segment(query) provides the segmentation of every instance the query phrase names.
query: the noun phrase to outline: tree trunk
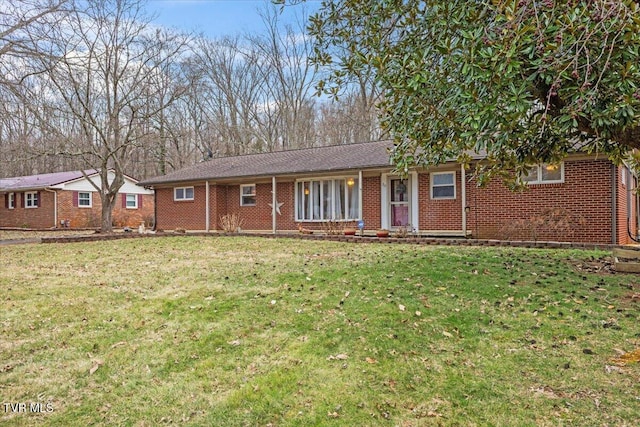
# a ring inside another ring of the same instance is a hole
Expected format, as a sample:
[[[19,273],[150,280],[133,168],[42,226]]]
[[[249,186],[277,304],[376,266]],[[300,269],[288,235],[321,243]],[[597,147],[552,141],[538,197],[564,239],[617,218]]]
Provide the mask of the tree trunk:
[[[112,222],[113,208],[115,203],[116,197],[113,197],[109,194],[101,194],[102,201],[101,224],[101,231],[104,233],[111,233],[113,230],[113,220]]]

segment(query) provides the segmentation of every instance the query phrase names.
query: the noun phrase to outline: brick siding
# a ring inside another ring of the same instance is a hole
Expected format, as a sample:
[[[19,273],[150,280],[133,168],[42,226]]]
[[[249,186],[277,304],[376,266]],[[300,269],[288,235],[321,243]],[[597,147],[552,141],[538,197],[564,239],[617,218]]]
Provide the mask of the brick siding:
[[[637,200],[638,196],[636,193],[637,187],[637,183],[635,179],[629,172],[626,167],[616,167],[616,178],[617,216],[616,231],[617,239],[616,243],[621,244],[630,244],[634,243],[638,233]],[[622,179],[623,174],[626,175],[625,184]]]
[[[565,182],[561,184],[548,184],[530,185],[524,192],[511,192],[501,181],[493,180],[484,188],[478,188],[476,181],[472,179],[467,186],[467,204],[470,208],[466,224],[475,238],[484,239],[546,240],[555,241],[571,241],[601,243],[612,243],[611,192],[611,162],[604,160],[565,161]],[[543,223],[551,215],[550,208],[568,218],[567,225]]]
[[[567,241],[607,244],[628,242],[626,222],[627,214],[627,187],[617,182],[617,242],[612,242],[611,194],[612,166],[608,160],[572,160],[565,162],[564,183],[531,185],[523,192],[512,193],[502,182],[495,180],[483,188],[478,188],[475,179],[470,179],[466,184],[467,228],[475,239],[493,239]],[[210,198],[211,230],[220,229],[219,220],[223,214],[237,214],[243,221],[242,230],[267,231],[272,230],[271,186],[270,182],[256,184],[256,206],[240,206],[240,185],[210,185]],[[430,173],[420,173],[418,177],[419,229],[423,233],[436,230],[458,232],[462,229],[462,174],[455,170],[456,198],[449,200],[432,200],[430,193]],[[156,201],[158,205],[157,228],[169,230],[179,228],[198,230],[205,230],[205,184],[195,185],[195,197],[193,201],[173,201],[173,188],[156,188]],[[381,174],[362,178],[363,215],[366,231],[381,228]],[[277,182],[277,201],[282,203],[281,214],[277,216],[277,231],[296,230],[294,197],[295,183],[291,180]],[[304,228],[319,230],[324,226],[317,222],[302,222]],[[634,218],[633,233],[637,232]],[[632,210],[635,219],[635,201]]]
[[[430,183],[431,175],[428,173],[419,174],[418,182],[419,182],[418,194],[419,210],[419,230],[462,230],[462,212],[461,173],[456,170],[455,175],[456,190],[455,199],[432,199]]]
[[[363,192],[362,197],[362,212],[366,230],[375,230],[382,227],[381,210],[381,176],[375,176],[373,177],[364,177],[362,185]]]
[[[22,202],[23,193],[17,192],[15,209],[6,209],[4,200],[0,209],[0,227],[47,228],[63,228],[68,220],[69,228],[96,228],[101,226],[101,213],[102,205],[99,195],[92,191],[92,208],[74,206],[73,200],[74,191],[56,190],[57,197],[58,209],[56,222],[54,205],[55,201],[54,193],[49,191],[40,191],[40,206],[36,208],[24,208]],[[113,213],[113,222],[116,227],[138,227],[143,220],[148,227],[152,224],[154,213],[154,195],[142,195],[142,208],[130,209],[123,207],[122,195],[118,194]],[[65,221],[64,226],[60,221]]]
[[[54,193],[47,191],[38,191],[39,197],[39,206],[34,208],[28,208],[24,207],[24,202],[25,192],[15,192],[15,209],[6,209],[4,197],[2,197],[0,209],[0,227],[48,228],[55,227],[54,220],[55,222],[54,211]]]
[[[206,201],[205,184],[194,186],[194,200],[182,200],[178,201],[174,200],[174,191],[173,187],[167,188],[159,188],[155,190],[157,207],[156,227],[159,229],[166,229],[171,230],[181,228],[187,230],[206,230],[206,224],[205,213]]]

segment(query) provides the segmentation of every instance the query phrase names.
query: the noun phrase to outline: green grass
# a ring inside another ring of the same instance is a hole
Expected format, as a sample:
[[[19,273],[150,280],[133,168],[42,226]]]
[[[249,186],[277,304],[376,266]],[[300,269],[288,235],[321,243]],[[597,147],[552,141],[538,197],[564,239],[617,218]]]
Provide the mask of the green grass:
[[[589,273],[580,266],[608,255],[604,252],[398,245],[365,245],[302,240],[191,236],[61,245],[27,245],[0,247],[0,331],[0,424],[20,426],[43,425],[112,425],[135,426],[176,425],[259,426],[430,426],[633,426],[640,417],[640,366],[616,366],[615,357],[640,347],[639,276]],[[5,404],[49,403],[50,412],[14,412]]]

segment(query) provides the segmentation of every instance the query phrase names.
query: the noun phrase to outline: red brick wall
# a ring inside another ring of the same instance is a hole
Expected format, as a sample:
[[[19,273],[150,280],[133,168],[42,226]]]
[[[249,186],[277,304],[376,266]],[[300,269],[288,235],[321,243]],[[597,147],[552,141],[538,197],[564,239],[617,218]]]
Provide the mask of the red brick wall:
[[[221,216],[222,216],[227,214],[227,205],[226,201],[227,197],[227,186],[217,185],[210,185],[210,229],[213,230],[220,229],[220,224],[219,224]]]
[[[218,187],[218,194],[224,194],[224,198],[222,204],[226,209],[220,209],[216,220],[220,229],[219,224],[220,216],[226,213],[238,215],[243,222],[242,229],[247,230],[272,230],[272,207],[268,205],[272,202],[271,183],[256,184],[256,206],[240,206],[240,185],[222,186]],[[277,230],[282,231],[292,231],[297,229],[297,225],[295,221],[295,203],[294,190],[295,186],[294,182],[276,182],[276,196],[277,202],[284,203],[280,208],[281,215],[277,215]]]
[[[86,228],[99,227],[101,222],[101,202],[98,194],[92,191],[92,208],[73,207],[73,191],[57,190],[58,211],[56,224],[54,205],[55,201],[54,193],[47,191],[40,191],[40,206],[36,208],[22,208],[22,201],[23,193],[16,193],[16,209],[5,209],[4,196],[0,208],[0,227],[52,228],[62,226],[60,222],[68,220],[70,228]],[[144,220],[149,226],[153,220],[154,206],[154,200],[153,195],[142,195],[142,207],[137,209],[122,209],[121,195],[119,194],[113,214],[114,225],[136,227]]]
[[[373,177],[364,177],[362,185],[363,192],[362,197],[362,212],[365,225],[365,230],[375,230],[381,228],[381,176],[375,176]]]
[[[89,228],[100,227],[101,223],[102,207],[102,203],[99,194],[95,192],[91,192],[92,202],[92,208],[75,206],[73,202],[74,195],[74,191],[58,191],[58,227],[60,227],[60,221],[69,221],[70,228]],[[146,226],[151,226],[153,222],[154,208],[154,199],[153,195],[142,195],[142,206],[139,201],[136,209],[128,208],[123,204],[122,195],[118,193],[112,215],[112,222],[115,227],[137,227],[144,221]]]
[[[523,192],[513,193],[499,180],[491,181],[486,188],[478,188],[474,179],[467,183],[467,205],[470,209],[467,216],[467,229],[472,232],[473,237],[522,240],[547,240],[611,243],[611,163],[606,160],[573,160],[565,162],[565,182],[560,184],[531,185]],[[219,229],[220,216],[227,214],[237,214],[243,221],[242,229],[270,231],[272,227],[271,208],[271,182],[256,186],[256,206],[240,206],[240,185],[223,186],[211,186],[211,229]],[[459,231],[462,227],[462,178],[459,169],[456,173],[456,198],[451,200],[432,200],[430,196],[430,173],[422,173],[418,175],[419,209],[419,227],[422,232],[437,230]],[[195,201],[174,202],[172,188],[156,189],[158,208],[158,227],[162,229],[184,228],[194,230],[205,230],[205,185],[195,186]],[[363,217],[367,231],[381,228],[381,176],[363,178]],[[277,201],[282,203],[281,214],[277,218],[277,230],[282,231],[295,230],[299,224],[295,222],[294,182],[277,182]],[[618,212],[617,235],[620,242],[626,242],[626,204]],[[322,229],[323,225],[316,222],[305,222],[301,226],[311,229]],[[618,198],[621,204],[626,197],[625,189],[619,188]]]
[[[297,225],[295,222],[295,182],[283,182],[281,183],[277,183],[276,191],[277,201],[284,204],[280,208],[281,215],[277,215],[277,226],[278,230],[297,230]]]
[[[140,197],[138,200],[138,208],[127,208],[126,203],[123,199],[123,195],[119,193],[113,210],[112,219],[115,226],[120,227],[128,226],[137,228],[143,221],[147,227],[153,225],[154,207],[154,199],[153,195],[142,195],[142,206],[140,206]],[[94,194],[94,199],[97,197]]]
[[[266,184],[256,184],[256,202],[255,206],[240,206],[240,185],[227,186],[227,195],[226,202],[228,214],[236,214],[243,222],[242,229],[247,230],[272,230],[272,224],[271,207],[267,205],[272,202],[271,183]]]
[[[628,178],[630,186],[630,194],[631,212],[630,227],[632,235],[636,240],[639,231],[638,228],[638,212],[637,205],[638,197],[637,190],[638,186],[637,179],[630,174],[629,174]],[[634,243],[636,242],[630,239],[629,243]]]
[[[631,244],[636,242],[631,238],[636,238],[638,231],[637,223],[636,200],[637,196],[635,191],[636,187],[635,179],[624,165],[616,168],[617,198],[617,225],[616,234],[618,239],[616,243],[623,244]],[[623,185],[623,174],[626,175],[626,181]]]
[[[101,214],[102,204],[99,196],[96,192],[91,192],[92,198],[92,208],[78,207],[73,207],[73,191],[58,191],[58,204],[59,208],[58,215],[58,221],[68,220],[70,227],[75,228],[96,227],[100,227],[101,223]]]
[[[160,188],[156,189],[156,199],[157,209],[156,228],[161,229],[172,230],[178,228],[182,228],[188,230],[204,230],[206,227],[205,213],[206,209],[206,203],[205,184],[194,186],[194,200],[188,201],[174,201],[174,192],[173,188]],[[215,223],[212,218],[212,229]]]
[[[530,185],[524,192],[514,193],[507,189],[502,182],[495,180],[489,183],[486,188],[477,188],[474,179],[467,186],[467,204],[471,209],[468,215],[468,227],[476,238],[505,238],[531,240],[552,240],[600,243],[611,243],[612,222],[611,217],[611,163],[606,160],[565,161],[565,182],[561,184]],[[553,209],[568,218],[566,227],[560,224],[540,225],[545,216],[549,219],[549,209]]]
[[[55,227],[54,206],[54,193],[46,191],[39,191],[39,207],[35,208],[23,208],[24,192],[15,192],[15,209],[6,209],[4,195],[3,195],[0,201],[0,227],[48,228]]]
[[[431,199],[430,188],[430,173],[425,173],[419,174],[418,183],[419,181],[419,194],[418,198],[419,206],[419,230],[462,230],[462,195],[461,172],[455,171],[456,195],[455,199]]]

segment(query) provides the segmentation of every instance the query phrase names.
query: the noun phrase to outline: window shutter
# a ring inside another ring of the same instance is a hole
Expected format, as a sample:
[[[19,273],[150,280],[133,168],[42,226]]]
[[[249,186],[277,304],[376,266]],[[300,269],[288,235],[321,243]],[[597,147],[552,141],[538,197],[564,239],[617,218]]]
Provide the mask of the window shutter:
[[[122,193],[122,208],[125,209],[126,209],[127,206],[126,201],[126,193]]]
[[[141,209],[143,206],[143,196],[144,195],[140,194],[138,196],[138,209]]]
[[[20,193],[21,203],[21,208],[25,208],[25,192],[21,192],[23,193]]]
[[[37,193],[36,207],[40,207],[41,205],[41,193],[39,190]]]
[[[73,207],[78,207],[79,205],[79,193],[76,191],[74,191],[73,194]]]
[[[8,209],[9,207],[9,195],[7,192],[5,195],[5,209]]]

